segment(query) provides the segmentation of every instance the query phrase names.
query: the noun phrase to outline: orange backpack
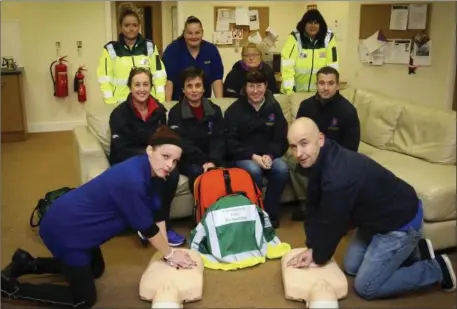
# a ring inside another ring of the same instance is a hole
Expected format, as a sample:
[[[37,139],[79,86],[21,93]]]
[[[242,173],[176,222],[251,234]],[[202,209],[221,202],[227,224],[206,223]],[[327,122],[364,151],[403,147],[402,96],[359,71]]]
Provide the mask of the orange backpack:
[[[246,170],[234,167],[236,168],[214,168],[209,170],[198,177],[194,184],[194,201],[195,199],[194,213],[195,223],[199,223],[208,208],[212,206],[219,198],[232,194],[244,194],[251,202],[255,204],[263,210],[264,208],[262,194],[251,175]]]

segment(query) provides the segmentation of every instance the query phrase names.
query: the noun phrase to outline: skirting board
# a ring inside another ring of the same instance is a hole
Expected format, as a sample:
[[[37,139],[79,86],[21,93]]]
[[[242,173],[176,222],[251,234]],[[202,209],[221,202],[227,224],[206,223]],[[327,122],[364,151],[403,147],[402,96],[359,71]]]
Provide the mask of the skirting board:
[[[87,124],[85,120],[80,120],[82,121],[71,121],[51,122],[29,123],[28,126],[28,132],[32,133],[45,132],[68,131],[72,131],[75,127],[79,126],[83,126]]]

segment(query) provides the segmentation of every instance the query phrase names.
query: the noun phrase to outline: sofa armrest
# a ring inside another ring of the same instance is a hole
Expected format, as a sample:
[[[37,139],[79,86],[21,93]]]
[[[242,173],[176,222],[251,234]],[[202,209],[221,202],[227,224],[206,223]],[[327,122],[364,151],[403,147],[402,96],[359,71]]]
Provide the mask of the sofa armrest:
[[[78,126],[73,129],[75,152],[76,150],[77,166],[79,174],[80,184],[83,184],[89,180],[91,175],[90,174],[94,169],[105,170],[110,166],[108,159],[101,145],[97,139],[89,130],[87,126]]]

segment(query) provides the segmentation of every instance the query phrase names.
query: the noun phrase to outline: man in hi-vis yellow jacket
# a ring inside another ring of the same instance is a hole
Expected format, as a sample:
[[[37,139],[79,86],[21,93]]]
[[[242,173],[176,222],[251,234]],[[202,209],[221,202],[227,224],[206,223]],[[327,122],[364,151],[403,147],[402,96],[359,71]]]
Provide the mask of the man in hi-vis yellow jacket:
[[[338,70],[338,56],[334,33],[329,31],[326,23],[321,13],[317,10],[309,10],[304,15],[294,31],[289,36],[282,50],[281,57],[281,73],[282,79],[281,92],[285,94],[290,94],[294,92],[312,92],[316,91],[316,72],[321,68],[325,66],[331,66]]]
[[[110,104],[118,104],[125,101],[130,91],[127,85],[127,80],[132,67],[147,67],[151,70],[153,77],[153,86],[151,90],[151,95],[161,102],[165,101],[165,86],[167,77],[164,65],[158,52],[157,46],[150,40],[145,39],[140,33],[131,49],[126,44],[121,33],[118,41],[111,41],[105,45],[101,56],[97,70],[98,79],[105,103]]]

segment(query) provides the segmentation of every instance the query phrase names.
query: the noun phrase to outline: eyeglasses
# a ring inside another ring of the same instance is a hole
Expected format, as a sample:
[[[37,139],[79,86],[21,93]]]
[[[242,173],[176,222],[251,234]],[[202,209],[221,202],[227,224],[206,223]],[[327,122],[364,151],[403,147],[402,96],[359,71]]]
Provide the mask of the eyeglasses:
[[[250,53],[246,54],[243,54],[243,57],[247,58],[252,57],[259,57],[260,55],[260,53]]]

